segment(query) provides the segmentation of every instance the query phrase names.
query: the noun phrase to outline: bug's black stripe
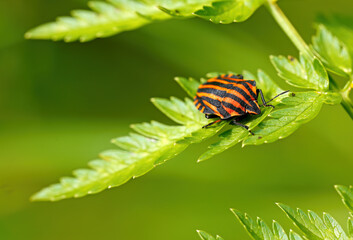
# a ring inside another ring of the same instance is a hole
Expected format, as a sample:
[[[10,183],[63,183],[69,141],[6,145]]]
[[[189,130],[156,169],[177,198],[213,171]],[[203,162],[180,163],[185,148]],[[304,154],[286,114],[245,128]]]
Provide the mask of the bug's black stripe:
[[[236,84],[240,84],[242,85],[248,90],[251,95],[250,97],[243,89],[242,89],[233,84],[225,84],[217,82],[207,82],[202,85],[208,86],[212,89],[213,84],[215,86],[216,86],[229,89],[232,89],[238,92],[242,95],[244,96],[244,98],[250,102],[251,100],[251,96],[253,96],[253,98],[257,99],[257,97],[246,83],[243,84],[239,82]],[[200,88],[199,87],[198,92],[200,92],[204,89]]]
[[[246,107],[244,108],[252,107],[250,108],[254,107],[254,105],[253,101],[251,101],[250,97],[246,94],[245,93],[243,90],[239,89],[237,90],[240,94],[244,96],[244,98],[252,105],[250,105],[245,102],[240,98],[228,92],[228,93],[224,91],[216,90],[215,90],[211,88],[201,88],[203,89],[199,89],[199,92],[211,93],[218,96],[223,97],[226,93],[228,97],[239,103],[240,105]]]
[[[232,116],[222,107],[224,106],[220,106],[218,107],[217,108],[218,112],[223,116],[221,119],[226,119]]]
[[[202,85],[210,86],[209,90],[210,88],[211,90],[213,85],[216,86],[224,88],[226,88],[234,90],[238,92],[249,102],[251,102],[251,96],[254,98],[257,99],[257,97],[251,90],[247,84],[242,84],[249,92],[251,95],[252,96],[249,95],[242,89],[232,84],[225,84],[216,82],[212,82],[210,83],[206,83]],[[204,92],[205,89],[209,89],[207,88],[200,88],[199,87],[198,92]],[[219,90],[213,89],[213,91],[221,91]],[[227,94],[232,94],[230,95],[234,96],[233,94],[229,93]],[[218,96],[222,96],[218,94],[217,94]],[[213,93],[215,94],[217,93]]]
[[[203,100],[196,96],[194,99],[197,100],[197,103],[195,103],[196,108],[198,104],[201,103],[201,107],[197,109],[200,110],[204,107],[204,109],[203,113],[206,114],[214,114],[215,112],[211,109],[205,104],[204,104]]]
[[[230,89],[234,88],[234,84],[226,84],[218,82],[207,82],[202,85],[210,86],[212,87],[213,86],[217,86],[225,88]]]
[[[222,106],[221,102],[217,100],[211,98],[205,97],[203,97],[203,101],[205,101],[214,106],[217,110],[223,117],[220,116],[222,119],[230,117],[230,115]],[[215,112],[213,111],[212,111],[213,113]]]
[[[203,105],[205,108],[203,112],[205,114],[214,114],[215,112],[206,105]],[[202,100],[201,102],[203,102]]]
[[[212,105],[218,108],[219,107],[221,106],[221,102],[215,99],[214,99],[207,97],[202,97],[202,100],[205,101],[206,101]]]
[[[234,80],[231,80],[227,78],[223,78],[220,76],[215,79],[217,79],[230,82],[231,83],[244,83],[246,82],[251,84],[252,86],[256,86],[256,82],[253,80],[245,80],[234,78]]]
[[[231,109],[235,111],[241,115],[245,113],[242,109],[238,108],[232,104],[227,102],[223,102],[222,104],[226,107]]]
[[[198,90],[199,94],[200,92],[209,93],[216,95],[220,97],[222,97],[226,94],[228,93],[225,91],[224,91],[217,89],[212,88],[212,86],[207,87],[209,86],[206,87],[208,88],[199,88]]]
[[[245,82],[244,84],[242,84],[250,93],[253,98],[256,99],[257,99],[257,96],[256,95]]]

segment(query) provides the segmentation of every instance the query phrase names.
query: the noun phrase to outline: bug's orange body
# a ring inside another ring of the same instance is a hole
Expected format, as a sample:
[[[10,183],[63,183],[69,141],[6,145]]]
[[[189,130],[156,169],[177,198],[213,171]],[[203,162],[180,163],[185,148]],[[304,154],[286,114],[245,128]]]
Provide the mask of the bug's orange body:
[[[257,99],[260,94],[264,107],[275,107],[267,104],[261,90],[257,89],[255,80],[244,80],[242,75],[226,74],[221,74],[223,75],[209,79],[204,83],[200,85],[194,98],[194,103],[197,109],[203,113],[204,113],[206,118],[212,118],[219,117],[220,119],[203,127],[207,127],[223,120],[233,119],[231,123],[249,129],[249,127],[236,121],[240,119],[240,118],[250,114],[256,115],[262,113]],[[272,98],[269,102],[288,91],[285,91]]]
[[[238,116],[242,116],[246,114],[260,114],[261,111],[257,101],[258,93],[256,86],[256,82],[253,80],[244,80],[241,76],[232,74],[223,74],[214,78],[208,79],[206,83],[200,85],[194,99],[194,103],[198,110],[207,115],[215,115],[223,119],[227,119]]]

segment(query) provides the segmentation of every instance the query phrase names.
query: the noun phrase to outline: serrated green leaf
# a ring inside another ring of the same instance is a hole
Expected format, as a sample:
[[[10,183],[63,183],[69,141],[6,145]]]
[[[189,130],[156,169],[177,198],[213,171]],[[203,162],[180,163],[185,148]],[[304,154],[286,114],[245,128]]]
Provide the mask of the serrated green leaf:
[[[320,24],[317,28],[317,32],[316,36],[314,36],[312,40],[313,44],[313,48],[318,54],[320,59],[327,69],[339,75],[349,77],[352,71],[352,64],[350,56],[347,47],[336,37],[330,32],[329,32],[325,26]]]
[[[194,98],[196,94],[198,88],[200,84],[201,83],[192,78],[176,77],[175,79],[177,82],[186,92],[191,98]]]
[[[268,100],[280,93],[284,91],[264,72],[260,68],[257,73],[257,77],[250,72],[245,70],[243,73],[244,79],[252,79],[256,81],[257,88],[262,90],[266,99]]]
[[[337,240],[347,240],[349,239],[347,235],[337,221],[333,217],[326,213],[323,214],[323,220],[314,212],[309,210],[307,214],[300,209],[294,210],[288,206],[282,204],[278,204],[278,205],[294,223],[299,229],[303,231],[307,239],[319,239],[324,240],[328,239]]]
[[[231,210],[236,217],[246,230],[251,237],[255,240],[263,240],[263,233],[261,227],[247,214],[246,213],[244,214],[241,212],[235,209],[231,209]]]
[[[289,207],[289,206],[282,204],[278,203],[280,204],[277,204],[286,214],[305,235],[311,240],[319,240],[324,239],[324,235],[313,223],[309,218],[302,210],[298,209],[296,211]]]
[[[328,88],[329,82],[326,70],[325,69],[319,60],[315,58],[312,63],[307,57],[300,53],[300,61],[292,57],[286,58],[282,56],[271,56],[271,61],[277,71],[279,76],[284,79],[287,83],[300,88],[305,88],[323,91],[326,91]]]
[[[138,177],[146,173],[158,165],[173,157],[181,152],[192,143],[200,142],[204,139],[212,136],[218,132],[225,124],[224,122],[206,129],[201,128],[209,122],[195,107],[190,99],[181,100],[173,97],[170,100],[157,98],[153,100],[154,104],[171,119],[183,125],[177,126],[170,126],[154,121],[150,123],[135,124],[130,126],[139,134],[132,133],[128,136],[116,138],[111,141],[121,149],[115,150],[109,150],[100,154],[100,159],[91,161],[89,165],[92,169],[80,169],[73,172],[74,177],[62,177],[60,183],[52,185],[44,189],[32,196],[32,200],[46,200],[55,201],[72,197],[80,197],[99,192],[105,189],[121,185],[132,178]],[[185,88],[190,89],[194,82],[182,82]]]
[[[314,212],[310,210],[308,210],[308,215],[310,220],[317,228],[321,230],[321,232],[327,232],[327,228],[323,220]]]
[[[256,80],[257,82],[257,77],[253,74],[250,72],[246,70],[245,69],[242,73],[242,74],[244,77],[244,79],[249,79]]]
[[[152,103],[162,112],[166,115],[172,120],[180,124],[187,125],[193,124],[196,122],[200,122],[205,125],[208,121],[205,118],[195,107],[193,103],[190,99],[186,98],[185,102],[177,98],[171,96],[170,100],[158,98],[154,98],[152,99]]]
[[[217,23],[228,24],[234,22],[241,22],[247,20],[253,13],[253,12],[265,2],[265,0],[229,0],[225,1],[217,1],[213,2],[211,6],[204,6],[203,9],[196,11],[194,14],[200,17],[211,21],[212,22]]]
[[[266,224],[265,222],[258,218],[258,223],[262,231],[263,235],[263,239],[266,240],[275,240],[274,235],[271,230]]]
[[[289,240],[288,236],[283,229],[280,224],[273,220],[272,229],[269,228],[263,220],[259,218],[255,221],[247,214],[234,209],[231,209],[231,210],[246,230],[251,237],[255,240]]]
[[[327,231],[329,232],[332,237],[329,238],[331,239],[344,240],[348,240],[348,238],[342,227],[339,224],[332,216],[327,213],[324,213],[323,216],[324,222],[328,230]],[[329,235],[328,233],[327,235]]]
[[[197,16],[205,18],[209,9],[212,9],[212,14],[218,14],[214,18],[216,21],[224,19],[224,23],[236,21],[243,21],[250,17],[253,12],[265,1],[263,0],[232,0],[220,2],[213,0],[183,0],[185,1],[172,0],[168,1],[164,0],[106,0],[108,2],[92,1],[88,4],[91,10],[76,10],[72,11],[72,17],[58,17],[55,22],[47,23],[30,30],[24,36],[29,39],[40,39],[63,40],[67,42],[78,41],[84,42],[99,38],[108,37],[121,32],[135,29],[158,20],[165,20],[173,18],[181,18]],[[212,7],[205,6],[212,4]]]
[[[289,240],[303,240],[303,238],[299,235],[291,230],[290,231],[289,236]]]
[[[268,76],[265,72],[260,69],[258,70],[257,87],[257,88],[261,89],[264,93],[264,96],[267,97],[268,100],[280,93],[284,91]]]
[[[328,17],[322,15],[318,17],[317,22],[322,24],[335,36],[346,46],[350,54],[351,58],[353,58],[353,18],[350,16],[341,16],[337,15]]]
[[[218,136],[222,139],[215,143],[210,145],[208,150],[199,157],[199,162],[206,160],[228,149],[233,146],[242,141],[249,135],[249,131],[239,126],[234,126],[234,127],[226,131]],[[269,115],[272,110],[272,107],[262,108],[262,113],[258,115],[254,116],[250,116],[244,120],[243,124],[246,124],[249,128],[251,130],[255,128],[259,124]]]
[[[317,115],[321,108],[325,100],[324,95],[316,92],[302,92],[298,93],[295,93],[295,97],[291,95],[280,100],[284,107],[276,109],[270,113],[270,118],[265,120],[258,125],[258,128],[253,131],[254,135],[248,137],[244,140],[243,145],[256,145],[273,142],[279,139],[285,138],[294,132],[301,125],[313,119]]]
[[[274,238],[277,240],[288,240],[288,237],[281,225],[275,221],[273,221],[273,228]]]
[[[223,240],[223,238],[222,238],[219,236],[218,236],[215,238],[211,235],[206,232],[201,230],[197,230],[198,235],[199,235],[202,240]]]
[[[62,40],[69,42],[78,40],[85,42],[97,38],[107,37],[121,32],[135,29],[152,22],[156,20],[165,20],[174,17],[191,17],[193,12],[212,2],[211,0],[187,0],[183,1],[173,0],[169,1],[161,0],[151,0],[147,1],[139,0],[109,0],[107,2],[92,1],[88,4],[92,11],[84,10],[76,10],[72,11],[72,17],[60,17],[54,22],[41,25],[27,32],[24,37],[31,39],[41,39]]]
[[[347,187],[342,185],[336,185],[335,188],[337,192],[338,192],[341,197],[344,204],[349,210],[353,212],[353,187],[351,186]]]

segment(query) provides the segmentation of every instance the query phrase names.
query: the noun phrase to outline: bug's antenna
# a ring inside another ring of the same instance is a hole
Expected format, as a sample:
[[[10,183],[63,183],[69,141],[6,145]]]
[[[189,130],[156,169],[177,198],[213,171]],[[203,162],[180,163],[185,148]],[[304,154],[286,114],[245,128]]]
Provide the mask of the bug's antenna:
[[[265,103],[267,103],[271,102],[273,100],[281,95],[282,95],[290,91],[291,90],[286,90],[288,91],[285,91],[277,95],[270,100]]]

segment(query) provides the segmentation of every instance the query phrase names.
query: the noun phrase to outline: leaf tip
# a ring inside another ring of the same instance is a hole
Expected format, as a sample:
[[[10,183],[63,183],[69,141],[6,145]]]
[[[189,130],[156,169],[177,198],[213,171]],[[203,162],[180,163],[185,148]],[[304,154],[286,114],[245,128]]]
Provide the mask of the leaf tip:
[[[277,202],[275,203],[278,207],[282,208],[282,206],[287,206],[281,203]]]
[[[241,213],[239,210],[232,208],[230,208],[230,211],[237,217],[238,217],[242,214]]]
[[[25,33],[24,36],[25,39],[32,39],[32,35],[33,36],[31,32],[32,31],[29,31]]]

